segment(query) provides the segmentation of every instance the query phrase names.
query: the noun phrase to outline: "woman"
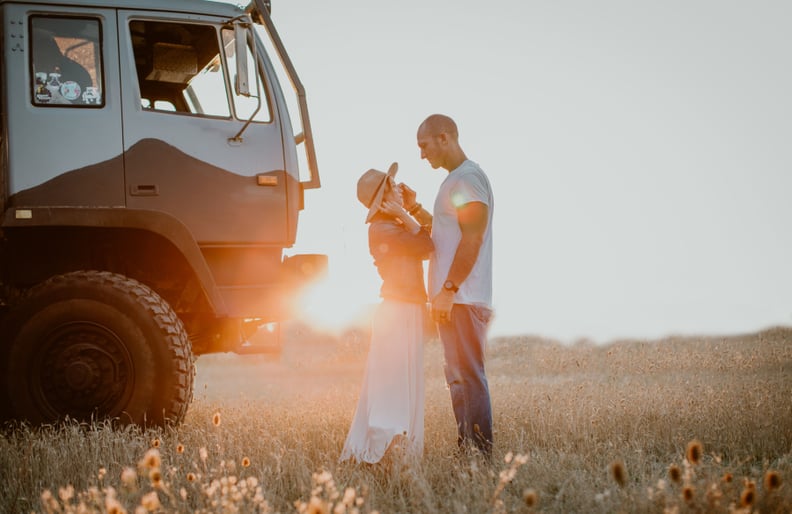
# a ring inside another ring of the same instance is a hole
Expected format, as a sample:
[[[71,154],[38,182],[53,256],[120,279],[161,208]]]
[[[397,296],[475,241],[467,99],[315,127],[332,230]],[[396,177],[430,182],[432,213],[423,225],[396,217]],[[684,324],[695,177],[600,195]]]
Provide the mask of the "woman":
[[[422,261],[428,259],[433,247],[429,231],[421,226],[405,209],[402,188],[393,181],[398,167],[395,162],[386,173],[369,169],[358,181],[358,198],[369,210],[366,220],[370,224],[368,234],[370,251],[383,282],[380,293],[382,300],[374,315],[369,353],[361,393],[352,424],[339,460],[354,459],[359,462],[378,463],[390,446],[401,446],[406,455],[418,456],[422,455],[424,433],[423,318],[427,301]],[[412,214],[417,215],[422,206],[414,202],[414,192],[404,187],[413,200]]]

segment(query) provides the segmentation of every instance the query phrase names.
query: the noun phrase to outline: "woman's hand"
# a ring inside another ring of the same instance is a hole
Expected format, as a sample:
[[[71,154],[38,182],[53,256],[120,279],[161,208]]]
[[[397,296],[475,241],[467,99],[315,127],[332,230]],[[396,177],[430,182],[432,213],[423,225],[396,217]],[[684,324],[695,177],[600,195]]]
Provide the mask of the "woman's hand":
[[[402,218],[409,215],[407,213],[400,203],[392,200],[383,201],[380,207],[380,211],[396,218]]]

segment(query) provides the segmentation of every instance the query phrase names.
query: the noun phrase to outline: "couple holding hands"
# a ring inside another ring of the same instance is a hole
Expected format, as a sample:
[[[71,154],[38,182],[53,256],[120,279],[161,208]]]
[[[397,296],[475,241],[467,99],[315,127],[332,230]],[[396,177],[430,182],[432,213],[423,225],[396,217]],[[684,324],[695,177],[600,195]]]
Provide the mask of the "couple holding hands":
[[[457,424],[459,448],[465,451],[475,449],[487,457],[491,455],[493,441],[491,403],[484,365],[487,326],[492,315],[492,223],[494,200],[488,178],[478,165],[467,158],[459,143],[457,126],[451,118],[437,114],[428,117],[419,127],[416,138],[422,156],[434,169],[443,168],[449,173],[439,188],[431,215],[416,199],[415,191],[395,181],[397,165],[393,164],[387,173],[370,169],[360,177],[357,187],[358,199],[369,209],[367,215],[369,248],[382,281],[380,293],[382,300],[374,314],[369,351],[360,398],[339,461],[379,462],[390,448],[397,448],[406,455],[419,457],[423,454],[424,432],[424,374],[423,369],[424,315],[426,303],[431,301],[431,314],[444,349],[445,375]],[[429,258],[428,291],[424,284],[423,262]]]

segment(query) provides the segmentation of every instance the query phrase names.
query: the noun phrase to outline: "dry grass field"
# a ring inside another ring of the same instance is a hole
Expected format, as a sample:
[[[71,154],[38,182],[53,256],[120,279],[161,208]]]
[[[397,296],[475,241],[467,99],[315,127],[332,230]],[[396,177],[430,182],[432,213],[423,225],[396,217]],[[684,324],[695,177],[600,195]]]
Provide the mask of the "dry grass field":
[[[658,341],[621,341],[602,346],[582,342],[569,346],[530,337],[495,338],[489,343],[488,366],[494,413],[496,448],[492,463],[454,457],[455,433],[449,398],[442,379],[442,353],[437,341],[426,345],[426,451],[418,463],[389,459],[378,466],[339,465],[337,459],[353,414],[365,360],[366,343],[363,337],[321,335],[300,327],[284,334],[286,346],[279,360],[258,356],[219,355],[199,357],[195,399],[184,424],[174,429],[143,432],[133,428],[114,431],[105,426],[82,427],[74,425],[36,429],[22,427],[0,435],[0,512],[149,512],[474,513],[497,512],[594,513],[792,512],[792,329],[774,329],[744,336],[671,338]]]

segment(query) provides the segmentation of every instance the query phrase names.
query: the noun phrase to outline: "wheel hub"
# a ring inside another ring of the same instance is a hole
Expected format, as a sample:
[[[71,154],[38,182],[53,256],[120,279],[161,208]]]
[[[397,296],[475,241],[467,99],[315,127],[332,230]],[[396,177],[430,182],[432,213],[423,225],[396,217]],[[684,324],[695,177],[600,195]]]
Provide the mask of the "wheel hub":
[[[62,325],[50,333],[43,348],[45,356],[40,371],[40,397],[53,413],[84,419],[88,419],[94,415],[102,417],[119,415],[133,390],[132,377],[132,360],[122,340],[106,327],[91,322],[73,322]]]

